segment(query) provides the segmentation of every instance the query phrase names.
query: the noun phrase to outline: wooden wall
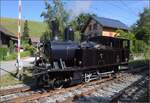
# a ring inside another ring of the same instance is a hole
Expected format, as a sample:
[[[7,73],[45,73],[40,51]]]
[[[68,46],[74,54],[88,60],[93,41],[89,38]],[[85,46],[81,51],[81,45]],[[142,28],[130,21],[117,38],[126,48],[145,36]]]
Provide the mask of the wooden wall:
[[[13,43],[17,43],[17,40],[13,39],[11,36],[7,35],[2,32],[0,32],[0,45],[5,45],[9,46],[10,40],[14,41],[13,42]]]
[[[115,37],[113,36],[118,35],[116,32],[117,29],[113,28],[106,27],[102,27],[102,25],[101,25],[95,21],[96,20],[91,19],[84,32],[84,35],[88,36],[86,35],[88,35],[92,37],[95,36],[106,36]]]
[[[84,33],[86,35],[88,35],[93,36],[91,37],[98,35],[96,36],[101,36],[102,34],[102,26],[99,24],[94,20],[90,20],[90,22],[87,26]]]

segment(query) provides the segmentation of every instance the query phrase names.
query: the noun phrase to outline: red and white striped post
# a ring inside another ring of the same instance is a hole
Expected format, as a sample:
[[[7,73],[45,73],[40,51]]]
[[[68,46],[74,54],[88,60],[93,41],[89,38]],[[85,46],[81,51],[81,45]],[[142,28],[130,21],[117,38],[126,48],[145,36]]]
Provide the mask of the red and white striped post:
[[[20,48],[21,42],[20,44],[21,40],[21,0],[18,0],[18,31],[17,36],[18,40],[17,51],[17,67],[18,71],[17,72],[20,77],[20,72],[22,68],[21,67],[20,53]]]

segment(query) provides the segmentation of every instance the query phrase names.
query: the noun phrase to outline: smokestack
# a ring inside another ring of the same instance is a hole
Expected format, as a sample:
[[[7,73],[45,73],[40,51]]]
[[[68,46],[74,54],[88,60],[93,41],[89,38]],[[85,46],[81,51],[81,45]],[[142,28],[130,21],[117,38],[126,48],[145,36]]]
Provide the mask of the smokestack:
[[[73,41],[74,41],[74,32],[70,24],[69,26],[65,28],[64,35],[64,41],[70,41],[68,40]]]
[[[53,19],[51,22],[52,28],[52,40],[58,40],[58,35],[59,31],[58,33],[59,29],[59,25],[57,19]]]

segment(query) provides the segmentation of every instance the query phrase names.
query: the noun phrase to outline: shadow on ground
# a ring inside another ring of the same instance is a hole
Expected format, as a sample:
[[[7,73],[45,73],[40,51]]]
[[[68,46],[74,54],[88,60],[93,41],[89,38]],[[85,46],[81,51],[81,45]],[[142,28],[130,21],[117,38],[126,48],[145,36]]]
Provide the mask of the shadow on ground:
[[[24,67],[23,70],[23,74],[21,79],[22,83],[28,86],[32,86],[35,85],[35,81],[32,75],[32,68],[30,67]]]
[[[18,84],[22,83],[20,84],[24,84],[31,87],[33,84],[34,86],[34,80],[32,76],[32,67],[28,68],[30,67],[25,67],[24,66],[23,71],[21,78],[17,76],[19,75],[16,74],[16,72],[11,72],[4,69],[0,68],[1,70],[6,72],[8,73],[2,76],[0,76],[1,78],[1,82],[0,86],[10,86]]]

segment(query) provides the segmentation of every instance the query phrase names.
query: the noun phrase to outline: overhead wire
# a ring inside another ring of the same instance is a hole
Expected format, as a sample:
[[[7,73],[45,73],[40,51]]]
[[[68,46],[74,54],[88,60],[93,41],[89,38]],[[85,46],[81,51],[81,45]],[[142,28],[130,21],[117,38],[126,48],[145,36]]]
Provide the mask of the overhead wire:
[[[126,9],[124,8],[126,7],[122,8],[123,7],[109,2],[107,2],[111,5],[124,11],[126,11],[128,9]],[[129,14],[135,16],[137,16],[137,14],[135,15],[134,13],[130,12],[130,10],[128,10],[129,12],[126,12]],[[123,4],[123,6],[124,6],[124,5]]]
[[[130,11],[133,15],[138,16],[137,12],[136,14],[135,12],[132,8],[127,5],[123,0],[119,0],[123,6],[129,10],[129,13]]]
[[[102,10],[103,13],[104,11],[108,13],[109,14],[114,15],[113,12],[115,12],[110,9],[105,9],[102,8],[98,10]],[[123,16],[117,15],[118,16],[116,17],[122,18],[127,21],[129,22],[130,19],[132,19],[125,16]],[[107,3],[111,4],[110,5],[123,10],[123,8],[120,7],[120,6],[112,4],[113,3],[107,2]],[[131,13],[127,13],[130,14],[131,16]],[[98,9],[96,8],[95,8],[96,10]],[[124,9],[124,10],[125,10],[126,9]],[[115,16],[116,16],[116,15],[115,15]]]

